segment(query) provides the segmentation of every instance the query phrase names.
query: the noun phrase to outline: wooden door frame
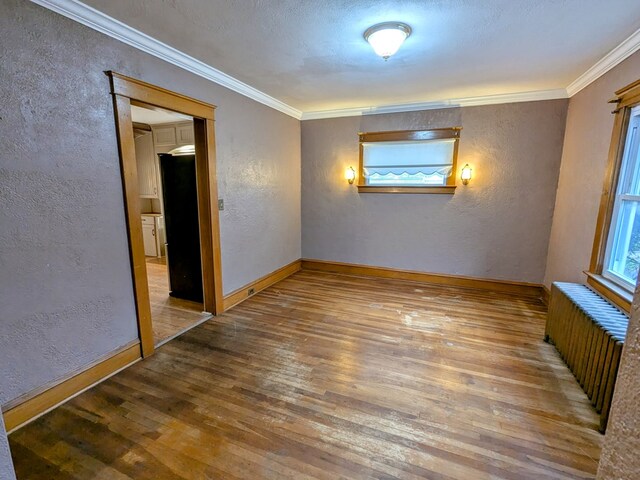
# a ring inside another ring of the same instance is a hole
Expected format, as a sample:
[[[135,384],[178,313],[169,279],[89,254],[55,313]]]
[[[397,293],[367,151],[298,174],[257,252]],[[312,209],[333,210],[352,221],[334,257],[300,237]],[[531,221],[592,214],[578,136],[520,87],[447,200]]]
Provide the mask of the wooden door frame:
[[[107,71],[112,95],[122,176],[127,229],[141,351],[143,358],[153,354],[155,348],[153,337],[151,312],[142,231],[138,180],[131,112],[131,105],[160,107],[193,117],[196,155],[196,167],[204,304],[204,310],[215,315],[223,312],[219,217],[217,205],[217,186],[214,118],[215,106],[111,71]]]

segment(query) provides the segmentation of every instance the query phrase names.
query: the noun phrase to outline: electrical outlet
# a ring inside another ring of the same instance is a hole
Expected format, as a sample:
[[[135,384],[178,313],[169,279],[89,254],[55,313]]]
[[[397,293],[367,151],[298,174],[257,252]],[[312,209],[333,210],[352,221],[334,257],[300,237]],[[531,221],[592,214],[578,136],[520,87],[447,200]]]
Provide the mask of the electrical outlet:
[[[254,288],[250,288],[249,290],[248,288],[248,294],[249,296],[254,294],[255,292]]]
[[[218,199],[218,207],[219,211],[223,211],[224,209],[224,200],[222,199]]]

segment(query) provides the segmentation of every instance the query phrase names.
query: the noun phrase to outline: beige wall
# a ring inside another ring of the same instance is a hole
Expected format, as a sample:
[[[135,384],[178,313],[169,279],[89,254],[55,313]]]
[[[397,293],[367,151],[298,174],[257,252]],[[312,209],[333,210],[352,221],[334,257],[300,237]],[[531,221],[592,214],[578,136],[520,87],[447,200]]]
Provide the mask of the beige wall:
[[[225,211],[221,213],[221,234],[224,292],[231,291],[300,258],[300,122],[25,0],[3,0],[0,4],[0,206],[0,404],[70,374],[138,338],[114,120],[108,80],[103,71],[110,69],[217,105],[216,120],[219,195],[225,199]]]
[[[640,422],[640,289],[636,289],[629,325],[617,380],[609,422],[604,442],[597,476],[597,480],[636,480],[640,479]]]
[[[639,51],[570,99],[561,167],[544,283],[548,286],[554,281],[584,282],[585,278],[582,272],[589,267],[597,217],[613,124],[612,105],[607,103],[618,89],[640,78],[640,53]]]
[[[438,273],[540,283],[543,278],[561,155],[567,104],[566,100],[544,101],[307,121],[302,121],[302,239],[303,257],[309,258]],[[360,194],[344,180],[345,167],[358,165],[358,132],[446,127],[462,126],[458,163],[459,171],[467,162],[473,167],[474,175],[468,186],[459,185],[454,195],[426,195]]]
[[[612,105],[606,102],[613,97],[615,91],[640,78],[640,51],[626,60],[570,99],[558,190],[549,247],[545,284],[549,286],[554,281],[584,282],[583,270],[588,268],[590,259],[613,124]],[[640,476],[640,461],[637,453],[640,449],[640,413],[638,392],[640,388],[640,295],[636,290],[631,318],[616,387],[610,421],[605,439],[597,479],[602,480],[637,480]]]

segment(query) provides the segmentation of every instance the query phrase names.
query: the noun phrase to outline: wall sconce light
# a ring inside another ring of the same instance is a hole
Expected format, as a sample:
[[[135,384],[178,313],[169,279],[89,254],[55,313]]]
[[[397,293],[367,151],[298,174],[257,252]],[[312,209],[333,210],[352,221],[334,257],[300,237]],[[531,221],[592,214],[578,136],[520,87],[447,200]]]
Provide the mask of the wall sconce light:
[[[465,165],[462,169],[461,174],[461,178],[463,185],[467,185],[472,176],[472,170],[469,164],[465,164]]]
[[[356,177],[356,173],[353,167],[350,166],[345,172],[345,177],[349,184],[353,184]]]

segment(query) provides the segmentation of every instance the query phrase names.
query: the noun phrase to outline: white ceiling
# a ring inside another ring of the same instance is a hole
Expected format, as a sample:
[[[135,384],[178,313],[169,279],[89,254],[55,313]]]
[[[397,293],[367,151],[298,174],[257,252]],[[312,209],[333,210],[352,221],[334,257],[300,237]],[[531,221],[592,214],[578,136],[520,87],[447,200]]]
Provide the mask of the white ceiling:
[[[153,109],[140,107],[133,105],[131,107],[132,121],[152,125],[167,123],[179,122],[187,120],[191,120],[193,118],[179,113],[166,110],[155,107]]]
[[[457,98],[563,89],[640,27],[640,0],[252,0],[84,0],[86,4],[187,54],[303,112],[439,101]],[[365,29],[375,23],[391,20],[403,21],[411,25],[413,33],[397,54],[386,62],[375,55],[362,36]]]

